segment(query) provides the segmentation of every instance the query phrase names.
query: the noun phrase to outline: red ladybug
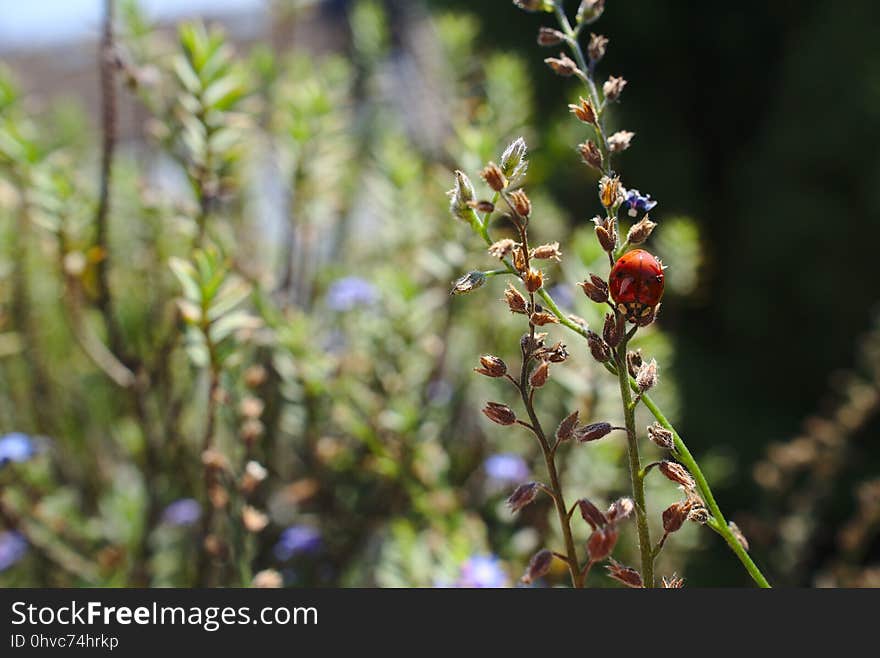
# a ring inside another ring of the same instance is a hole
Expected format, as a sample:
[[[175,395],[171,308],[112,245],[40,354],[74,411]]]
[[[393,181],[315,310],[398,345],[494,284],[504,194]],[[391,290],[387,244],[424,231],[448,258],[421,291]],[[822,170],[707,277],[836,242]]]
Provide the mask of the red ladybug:
[[[637,249],[624,254],[614,265],[610,274],[609,286],[611,297],[629,321],[640,325],[649,324],[653,319],[654,310],[663,295],[664,283],[663,265],[656,257],[644,250]]]

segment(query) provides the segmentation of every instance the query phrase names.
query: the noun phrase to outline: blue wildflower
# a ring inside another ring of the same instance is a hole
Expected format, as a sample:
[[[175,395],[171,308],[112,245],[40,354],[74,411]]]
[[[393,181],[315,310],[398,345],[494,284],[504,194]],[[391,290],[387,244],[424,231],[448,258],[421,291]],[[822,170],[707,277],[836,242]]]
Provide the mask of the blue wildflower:
[[[197,500],[190,498],[185,498],[173,502],[168,505],[163,512],[162,521],[167,524],[173,526],[187,526],[195,524],[201,518],[201,506]]]
[[[0,437],[0,468],[10,462],[23,462],[33,457],[36,453],[36,447],[32,439],[28,436],[22,433],[14,432]]]
[[[8,531],[0,533],[0,572],[5,571],[24,557],[28,549],[28,542],[22,534],[16,531]]]
[[[635,217],[640,213],[647,213],[657,205],[657,201],[652,199],[649,194],[643,195],[636,189],[628,189],[625,194],[624,200],[621,205],[621,208],[626,209],[630,217]]]
[[[513,453],[501,453],[490,456],[484,461],[484,470],[489,478],[500,483],[518,483],[529,478],[530,470],[527,464],[523,458]]]
[[[335,311],[348,311],[359,306],[367,306],[374,303],[378,299],[378,294],[374,286],[360,277],[352,276],[339,279],[333,282],[327,291],[326,302],[329,308]]]
[[[508,576],[503,569],[499,558],[493,555],[480,555],[469,558],[462,566],[459,579],[456,583],[456,587],[463,588],[501,588],[509,586],[510,582]]]
[[[320,532],[316,529],[309,526],[301,525],[295,525],[287,528],[282,532],[278,542],[274,548],[274,552],[277,558],[282,561],[287,560],[299,554],[309,554],[317,552],[321,548],[322,540]]]

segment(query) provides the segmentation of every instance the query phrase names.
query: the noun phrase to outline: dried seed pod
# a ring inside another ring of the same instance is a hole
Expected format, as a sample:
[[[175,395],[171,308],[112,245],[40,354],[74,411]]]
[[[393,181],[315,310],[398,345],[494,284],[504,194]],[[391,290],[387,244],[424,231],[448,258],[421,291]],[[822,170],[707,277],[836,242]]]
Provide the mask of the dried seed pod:
[[[590,101],[580,97],[578,104],[569,104],[570,111],[581,121],[588,124],[593,125],[597,125],[597,117],[592,104]]]
[[[635,378],[643,363],[641,349],[634,351],[628,351],[626,356],[627,364],[627,368],[630,375]]]
[[[644,588],[642,577],[639,572],[633,568],[625,566],[610,558],[607,568],[610,577],[627,586],[633,588]]]
[[[554,242],[538,246],[532,250],[531,255],[532,258],[547,260],[553,260],[557,262],[561,262],[561,254],[559,242]]]
[[[603,329],[603,336],[604,340],[610,348],[615,348],[622,341],[625,331],[625,321],[622,315],[618,313],[606,313]]]
[[[564,77],[568,77],[575,74],[578,70],[576,63],[569,57],[561,52],[559,58],[547,58],[543,61],[557,74]]]
[[[535,357],[554,363],[559,363],[565,361],[569,356],[565,345],[558,341],[556,344],[550,347],[545,347],[535,352]]]
[[[482,410],[487,417],[494,422],[500,425],[512,425],[517,421],[515,413],[508,406],[499,403],[489,402]]]
[[[692,507],[692,503],[688,501],[674,503],[662,512],[662,521],[664,532],[671,534],[679,530],[687,519]]]
[[[584,443],[598,440],[608,435],[612,430],[612,425],[607,422],[596,422],[580,427],[575,430],[574,435],[578,442]]]
[[[695,481],[685,467],[680,464],[667,460],[665,460],[659,463],[659,469],[662,474],[670,480],[682,486],[687,490],[691,490],[695,489]]]
[[[646,392],[655,386],[657,382],[657,364],[655,359],[653,359],[649,362],[643,363],[639,369],[635,378],[638,387],[641,393]]]
[[[490,213],[494,212],[495,206],[491,201],[485,200],[478,201],[469,201],[468,206],[477,211],[483,213]]]
[[[610,102],[614,102],[618,100],[624,88],[627,84],[627,81],[621,77],[610,76],[607,81],[603,85],[603,91],[606,101]]]
[[[509,309],[512,313],[525,314],[527,313],[527,302],[525,298],[512,284],[508,284],[504,294],[506,303],[508,304]]]
[[[606,516],[609,523],[617,523],[629,517],[634,512],[634,501],[628,497],[622,497],[611,504],[606,512]]]
[[[605,6],[605,0],[581,0],[576,16],[577,25],[590,24],[596,21],[603,13]]]
[[[590,351],[594,359],[601,363],[608,362],[611,358],[611,349],[600,336],[591,330],[588,330],[587,340]]]
[[[632,139],[635,135],[635,133],[630,131],[618,131],[607,137],[607,142],[609,149],[612,153],[622,152],[630,147]]]
[[[591,139],[586,142],[578,145],[578,151],[584,163],[596,169],[601,171],[603,162],[602,154],[598,147]]]
[[[611,554],[616,544],[619,535],[619,531],[615,525],[606,525],[606,526],[598,528],[591,534],[587,542],[587,551],[591,562],[598,562],[603,560]]]
[[[493,378],[503,377],[507,372],[507,367],[504,361],[498,357],[493,355],[482,355],[480,358],[481,367],[473,369],[478,373]]]
[[[604,514],[590,501],[586,498],[582,498],[577,501],[578,508],[583,519],[590,525],[593,530],[603,527],[608,524],[608,520]]]
[[[611,208],[617,205],[623,200],[623,196],[621,192],[619,177],[615,177],[603,176],[599,182],[599,195],[600,201],[605,208]]]
[[[536,482],[528,482],[518,486],[507,499],[507,504],[513,512],[518,512],[535,500],[540,490],[540,485]]]
[[[549,47],[560,44],[564,40],[565,36],[561,31],[547,27],[542,26],[539,30],[537,42],[540,46]]]
[[[543,285],[543,273],[539,270],[532,268],[530,268],[522,277],[528,292],[533,293],[540,289]]]
[[[488,249],[488,253],[492,256],[496,258],[502,259],[511,253],[518,243],[511,239],[505,238],[506,239],[499,240],[493,243]]]
[[[478,271],[471,271],[461,277],[454,282],[451,294],[456,295],[466,294],[481,287],[485,284],[487,278],[484,272]]]
[[[527,219],[531,213],[531,203],[527,195],[524,190],[519,189],[510,193],[509,197],[510,203],[514,211],[521,217]]]
[[[646,214],[642,219],[631,227],[627,236],[627,241],[632,245],[639,245],[645,242],[650,236],[657,224],[649,219],[649,218]]]
[[[552,552],[546,549],[542,549],[532,557],[526,570],[521,580],[526,584],[530,584],[535,580],[547,574],[550,570],[554,557]]]
[[[589,280],[585,280],[579,284],[588,298],[597,303],[606,303],[609,298],[609,291],[608,284],[600,277],[591,273],[589,276]]]
[[[606,227],[597,225],[595,228],[595,232],[599,243],[603,250],[610,253],[615,249],[616,243],[616,232],[613,228],[609,231]]]
[[[530,322],[536,326],[543,326],[549,324],[554,324],[558,323],[558,319],[553,314],[541,311],[532,314],[530,317]]]
[[[674,436],[672,432],[655,422],[651,425],[647,427],[648,436],[651,441],[660,447],[666,449],[674,449]]]
[[[508,182],[501,168],[493,162],[490,162],[480,173],[480,175],[493,191],[499,192],[505,188]]]
[[[534,388],[540,388],[545,385],[549,378],[550,364],[546,361],[542,361],[538,366],[531,374],[529,381],[530,385]]]
[[[595,33],[591,33],[587,48],[588,58],[594,63],[600,61],[605,55],[609,41],[607,37]]]
[[[557,427],[555,435],[558,441],[562,442],[572,439],[574,435],[574,431],[577,426],[579,414],[579,411],[574,411],[561,421],[558,427]]]

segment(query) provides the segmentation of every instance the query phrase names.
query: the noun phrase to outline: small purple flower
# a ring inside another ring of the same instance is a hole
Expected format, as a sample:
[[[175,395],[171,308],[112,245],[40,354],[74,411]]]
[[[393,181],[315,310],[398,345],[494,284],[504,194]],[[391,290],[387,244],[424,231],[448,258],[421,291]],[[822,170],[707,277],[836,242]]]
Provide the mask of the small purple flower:
[[[528,465],[524,459],[518,455],[513,453],[502,453],[489,456],[484,463],[484,469],[488,477],[496,482],[506,484],[511,483],[515,484],[523,481],[529,478],[530,472]]]
[[[284,561],[300,554],[312,554],[316,552],[321,548],[322,540],[320,532],[316,529],[309,526],[301,525],[295,525],[287,528],[282,532],[278,542],[274,549],[275,554],[278,559]]]
[[[162,516],[162,521],[167,524],[173,526],[189,526],[194,524],[201,518],[201,506],[195,499],[189,498],[185,498],[173,502],[166,507]]]
[[[621,205],[621,208],[626,209],[630,217],[636,217],[640,213],[647,213],[657,205],[657,201],[653,200],[649,194],[643,195],[636,189],[630,189],[626,191],[624,200]]]
[[[327,291],[326,302],[329,308],[339,312],[348,311],[360,306],[367,306],[374,303],[378,299],[378,294],[374,286],[360,277],[352,276],[339,279],[333,282]]]
[[[480,555],[469,558],[462,566],[460,575],[455,587],[462,588],[501,588],[509,586],[510,582],[508,576],[503,569],[499,558],[493,555]]]
[[[23,462],[33,457],[36,453],[36,447],[32,439],[23,433],[16,432],[0,437],[0,468],[10,462]]]
[[[28,549],[28,542],[22,534],[16,531],[7,531],[0,533],[0,572],[4,571],[8,569],[24,557]]]

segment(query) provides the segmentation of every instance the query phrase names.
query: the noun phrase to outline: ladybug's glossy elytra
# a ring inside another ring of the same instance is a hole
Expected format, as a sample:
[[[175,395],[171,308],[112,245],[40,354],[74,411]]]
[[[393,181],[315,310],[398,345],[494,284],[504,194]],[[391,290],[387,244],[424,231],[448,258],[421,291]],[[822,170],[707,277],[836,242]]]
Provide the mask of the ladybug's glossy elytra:
[[[647,318],[652,318],[654,310],[662,297],[664,289],[663,267],[660,261],[647,251],[637,249],[624,254],[614,265],[610,273],[609,288],[611,297],[629,321],[639,324],[650,322]]]

